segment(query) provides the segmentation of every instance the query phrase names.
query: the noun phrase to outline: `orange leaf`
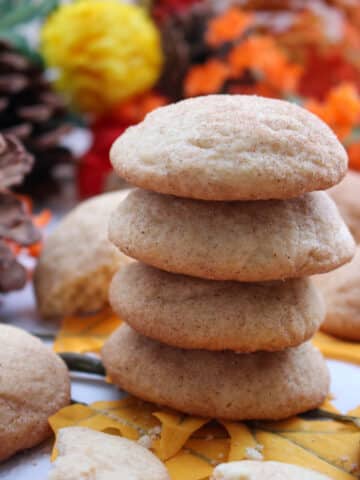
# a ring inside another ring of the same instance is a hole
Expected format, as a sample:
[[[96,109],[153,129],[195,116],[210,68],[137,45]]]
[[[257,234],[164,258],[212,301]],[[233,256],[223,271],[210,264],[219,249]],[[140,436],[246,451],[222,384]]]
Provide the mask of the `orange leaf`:
[[[33,217],[33,222],[37,227],[41,227],[45,226],[51,221],[52,215],[51,211],[48,209],[44,209],[37,215]]]
[[[336,338],[323,332],[317,332],[313,339],[314,344],[322,353],[325,357],[330,358],[336,359],[356,364],[360,364],[360,352],[359,343],[346,341]]]
[[[43,244],[42,242],[38,242],[32,245],[27,248],[27,251],[29,255],[35,258],[38,258],[40,255],[42,250]]]
[[[291,63],[272,37],[264,35],[254,35],[244,42],[239,44],[232,49],[228,57],[231,70],[231,76],[236,79],[243,74],[245,70],[250,69],[259,77],[259,80],[267,83],[272,87],[281,91],[294,91],[297,86],[303,68],[299,65]]]
[[[357,169],[355,170],[360,170],[360,141],[359,143],[355,143],[349,146],[348,148],[349,162],[350,168]]]
[[[241,36],[241,35],[251,24],[253,20],[253,15],[242,11],[234,7],[228,10],[223,14],[215,18],[209,22],[206,38],[207,43],[212,46],[219,46],[223,43],[231,41]]]
[[[350,83],[343,83],[330,90],[323,102],[312,100],[307,101],[304,106],[310,111],[318,116],[324,121],[333,129],[340,139],[345,139],[351,132],[354,127],[360,120],[360,97],[355,86]]]
[[[119,327],[121,323],[121,319],[114,314],[109,307],[93,315],[75,315],[64,317],[61,328],[57,335],[54,345],[55,352],[67,352],[84,353],[89,352],[98,353],[101,349],[104,343],[114,330]]]
[[[203,65],[194,66],[189,72],[185,80],[185,94],[187,97],[191,96],[211,94],[219,92],[222,88],[229,75],[229,68],[222,62],[213,58]]]

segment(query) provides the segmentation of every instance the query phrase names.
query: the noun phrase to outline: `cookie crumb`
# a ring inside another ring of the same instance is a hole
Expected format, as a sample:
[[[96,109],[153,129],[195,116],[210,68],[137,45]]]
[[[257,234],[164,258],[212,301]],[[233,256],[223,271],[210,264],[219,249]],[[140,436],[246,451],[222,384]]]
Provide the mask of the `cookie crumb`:
[[[139,438],[137,441],[138,444],[145,448],[149,449],[151,448],[152,440],[150,436],[150,435],[145,434],[140,437]]]
[[[264,458],[261,452],[257,448],[246,448],[245,453],[245,458],[249,460],[263,460]]]

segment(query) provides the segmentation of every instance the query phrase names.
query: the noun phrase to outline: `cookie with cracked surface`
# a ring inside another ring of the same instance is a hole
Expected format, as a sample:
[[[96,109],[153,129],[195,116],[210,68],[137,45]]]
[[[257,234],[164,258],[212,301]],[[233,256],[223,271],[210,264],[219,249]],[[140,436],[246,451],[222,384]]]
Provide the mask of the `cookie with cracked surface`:
[[[21,329],[5,325],[0,325],[0,458],[0,462],[22,450],[30,448],[40,443],[52,434],[48,422],[48,417],[70,403],[70,382],[68,370],[63,362],[51,349],[46,347],[41,341]]]
[[[113,382],[126,391],[147,401],[162,405],[190,414],[206,417],[236,420],[255,419],[283,419],[319,406],[325,400],[329,387],[329,377],[326,364],[320,353],[309,343],[279,352],[261,352],[246,354],[237,354],[233,352],[213,352],[202,350],[185,350],[171,347],[148,338],[137,333],[125,323],[108,339],[103,348],[102,357],[108,374]]]
[[[226,350],[249,352],[261,350],[276,351],[301,344],[313,336],[324,318],[325,310],[321,296],[307,278],[275,282],[247,283],[206,280],[192,277],[168,273],[134,261],[120,270],[113,278],[110,289],[110,302],[115,312],[127,323],[141,334],[172,346],[189,349]]]
[[[110,153],[111,161],[116,172],[131,184],[161,193],[206,200],[237,200],[282,199],[295,197],[311,191],[329,188],[339,182],[347,171],[347,154],[337,137],[325,123],[307,110],[286,101],[246,95],[210,95],[186,100],[156,110],[148,115],[143,122],[127,130],[113,145]]]
[[[255,282],[300,277],[329,271],[351,260],[355,250],[355,243],[333,202],[325,192],[310,193],[296,199],[246,202],[208,202],[178,198],[137,189],[132,191],[113,213],[109,225],[109,237],[125,254],[150,265],[170,272],[217,280],[233,280],[245,282]]]

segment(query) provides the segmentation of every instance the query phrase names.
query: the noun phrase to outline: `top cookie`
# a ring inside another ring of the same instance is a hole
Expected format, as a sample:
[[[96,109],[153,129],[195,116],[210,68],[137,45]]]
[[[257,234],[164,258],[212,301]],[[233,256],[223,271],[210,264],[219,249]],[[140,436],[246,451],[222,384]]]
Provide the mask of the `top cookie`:
[[[346,173],[347,165],[346,152],[330,128],[317,117],[297,105],[284,101],[244,95],[215,95],[190,99],[158,109],[148,115],[142,123],[129,129],[113,144],[110,155],[114,168],[119,175],[137,186],[157,192],[196,199],[229,201],[234,200],[282,199],[299,196],[306,192],[326,189],[338,183]]]

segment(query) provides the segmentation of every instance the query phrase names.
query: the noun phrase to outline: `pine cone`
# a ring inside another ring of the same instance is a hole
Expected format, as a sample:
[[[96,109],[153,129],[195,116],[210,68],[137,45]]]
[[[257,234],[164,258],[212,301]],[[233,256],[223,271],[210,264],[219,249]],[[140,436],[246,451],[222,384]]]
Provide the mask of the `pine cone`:
[[[12,251],[9,247],[4,241],[0,240],[0,292],[5,293],[14,290],[22,289],[25,285],[27,276],[26,270],[16,259]]]
[[[12,186],[20,183],[31,168],[33,161],[32,156],[28,154],[18,139],[12,136],[2,136],[0,133],[0,292],[5,292],[23,287],[26,281],[26,270],[17,260],[13,251],[10,247],[8,242],[23,246],[29,246],[36,242],[40,239],[40,233],[34,226],[30,217],[26,211],[23,202],[7,189]]]
[[[29,154],[15,137],[10,135],[4,136],[0,135],[0,191],[4,190],[4,189],[14,185],[18,185],[22,182],[24,177],[31,169],[33,165],[33,157]]]
[[[173,100],[178,100],[184,97],[183,88],[184,78],[187,71],[192,64],[203,62],[210,53],[209,47],[205,43],[204,36],[208,22],[213,14],[213,9],[206,3],[196,4],[185,12],[170,17],[160,26],[161,30],[163,48],[165,55],[165,63],[162,76],[159,82],[159,87],[160,91]]]
[[[7,41],[0,40],[0,133],[7,134],[13,134],[23,142],[27,150],[33,154],[35,161],[33,170],[26,178],[24,187],[27,192],[36,189],[40,182],[48,181],[51,177],[54,165],[71,161],[72,156],[69,150],[59,145],[60,140],[70,127],[65,120],[66,110],[64,102],[59,95],[52,91],[51,85],[45,77],[42,67],[32,62],[20,53],[15,51]]]
[[[34,226],[31,219],[25,210],[23,203],[15,196],[13,194],[4,192],[5,193],[0,193],[0,238],[14,242],[19,245],[28,246],[36,242],[41,238],[38,230]]]

